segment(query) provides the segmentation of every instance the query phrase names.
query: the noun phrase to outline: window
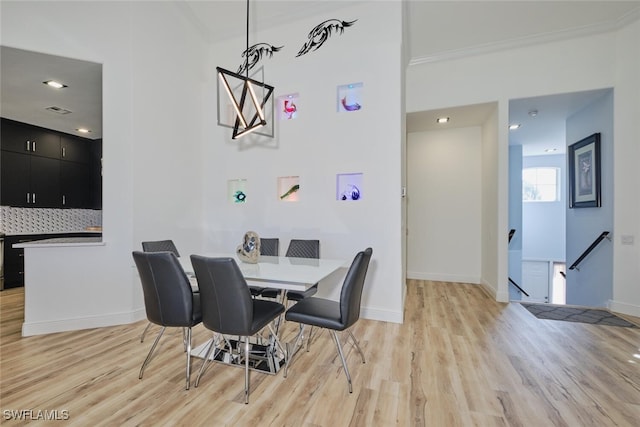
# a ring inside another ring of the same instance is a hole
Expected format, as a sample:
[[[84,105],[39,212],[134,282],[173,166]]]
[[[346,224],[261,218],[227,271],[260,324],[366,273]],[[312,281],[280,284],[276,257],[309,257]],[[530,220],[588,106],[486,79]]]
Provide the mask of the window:
[[[534,167],[532,168],[524,168],[522,172],[523,196],[523,201],[532,201],[551,202],[560,200],[559,193],[559,169],[554,167]]]

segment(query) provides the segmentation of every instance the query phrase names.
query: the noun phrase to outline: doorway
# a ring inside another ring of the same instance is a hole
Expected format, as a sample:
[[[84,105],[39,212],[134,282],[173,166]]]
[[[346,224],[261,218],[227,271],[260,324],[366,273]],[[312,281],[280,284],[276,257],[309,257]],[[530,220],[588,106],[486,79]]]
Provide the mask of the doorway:
[[[510,251],[509,275],[519,277],[521,286],[529,296],[510,290],[511,300],[526,300],[544,303],[595,306],[606,306],[612,287],[612,255],[609,248],[604,248],[590,260],[590,268],[604,271],[595,282],[589,275],[566,270],[565,265],[574,261],[585,247],[612,222],[612,216],[606,206],[589,209],[570,209],[568,201],[569,176],[566,157],[567,147],[585,136],[595,132],[609,133],[606,151],[612,152],[612,88],[513,100],[509,101],[509,120],[511,128],[509,137],[510,153],[510,199],[519,199],[510,203],[510,228],[518,228],[520,251]],[[603,176],[610,180],[611,172],[607,172],[609,160],[603,160],[602,168]],[[606,187],[614,188],[609,180]],[[583,219],[592,218],[592,224]]]

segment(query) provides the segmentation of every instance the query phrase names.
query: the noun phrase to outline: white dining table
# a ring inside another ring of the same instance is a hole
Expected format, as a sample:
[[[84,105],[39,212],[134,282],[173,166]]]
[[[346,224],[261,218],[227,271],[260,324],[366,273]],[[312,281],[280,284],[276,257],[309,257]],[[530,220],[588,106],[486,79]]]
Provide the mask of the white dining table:
[[[323,258],[319,259],[269,256],[260,256],[256,264],[240,261],[236,255],[220,254],[205,254],[202,256],[233,258],[237,263],[245,279],[253,285],[284,290],[304,291],[322,280],[341,268],[347,266],[345,260]],[[194,277],[192,264],[189,257],[180,257],[180,263],[188,276]]]
[[[318,283],[341,268],[349,266],[344,260],[332,259],[318,259],[268,256],[260,256],[257,263],[247,263],[242,261],[235,255],[213,253],[215,254],[204,254],[204,256],[230,258],[235,260],[249,285],[281,290],[283,298],[287,290],[303,291]],[[276,346],[272,336],[265,341],[255,340],[251,341],[251,369],[271,374],[276,374],[284,363],[284,354]],[[240,359],[233,349],[238,344],[236,340],[230,338],[225,340],[227,345],[219,352],[215,352],[210,356],[213,361],[226,364],[240,365]],[[180,262],[185,272],[190,279],[193,287],[196,288],[197,283],[189,257],[180,257]],[[205,358],[208,341],[192,349],[192,357]]]

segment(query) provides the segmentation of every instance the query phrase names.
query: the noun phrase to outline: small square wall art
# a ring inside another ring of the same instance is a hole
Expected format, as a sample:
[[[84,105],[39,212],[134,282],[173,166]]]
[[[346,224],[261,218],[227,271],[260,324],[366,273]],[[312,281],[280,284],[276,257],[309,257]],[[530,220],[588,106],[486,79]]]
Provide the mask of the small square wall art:
[[[362,195],[362,191],[363,173],[346,173],[336,175],[336,199],[342,201],[356,201],[361,199]]]
[[[278,177],[278,196],[280,200],[285,201],[299,201],[299,192],[300,188],[299,181],[299,176],[288,176],[284,177]]]
[[[293,94],[289,94],[278,97],[276,102],[279,120],[289,120],[296,119],[298,114],[299,95],[297,92]]]
[[[235,204],[241,204],[246,203],[247,197],[247,179],[234,179],[228,181],[228,197],[229,201]]]
[[[360,110],[362,107],[362,93],[363,83],[354,83],[343,85],[337,87],[337,112],[351,112]]]

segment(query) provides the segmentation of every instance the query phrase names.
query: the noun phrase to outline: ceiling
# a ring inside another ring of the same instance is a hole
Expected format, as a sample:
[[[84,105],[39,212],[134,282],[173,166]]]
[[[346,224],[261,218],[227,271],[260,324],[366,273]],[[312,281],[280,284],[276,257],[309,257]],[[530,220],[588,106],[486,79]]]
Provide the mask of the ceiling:
[[[92,139],[102,138],[102,65],[95,63],[7,47],[0,45],[0,112],[2,117],[32,124],[51,129]],[[61,89],[54,89],[42,83],[49,80],[55,80],[68,86]],[[63,114],[46,109],[54,106],[69,113]],[[77,128],[84,128],[92,131],[88,134],[78,133]]]
[[[640,15],[640,1],[526,1],[522,0],[502,1],[406,1],[407,31],[407,44],[411,57],[411,65],[482,53],[610,30],[617,28]],[[101,93],[89,88],[91,79],[101,78],[101,65],[82,61],[27,54],[28,67],[3,47],[1,62],[2,116],[72,133],[80,126],[92,128],[91,138],[101,137],[101,115],[97,100],[101,100]],[[173,3],[207,42],[217,42],[245,35],[246,10],[247,4],[244,0],[217,1],[191,0],[178,0]],[[340,11],[364,1],[287,0],[250,0],[249,6],[251,32],[283,25],[292,20],[315,17],[319,20],[341,17]],[[553,129],[562,124],[577,102],[588,102],[589,94],[567,94],[545,100],[535,99],[539,112],[536,121],[541,129]],[[449,116],[459,115],[451,126],[480,124],[475,122],[487,117],[487,108],[492,108],[491,103],[446,110]],[[436,111],[408,114],[407,129],[414,132],[430,120],[430,116],[443,113]],[[510,116],[514,118],[522,116],[534,100],[514,100],[510,105]],[[39,83],[50,78],[60,78],[68,87],[56,92]],[[519,134],[518,143],[528,145],[540,136],[528,137],[524,126]],[[44,110],[45,106],[55,105],[73,112],[64,116]],[[93,72],[93,77],[86,77],[85,72]],[[76,120],[71,124],[64,121],[72,119]]]

